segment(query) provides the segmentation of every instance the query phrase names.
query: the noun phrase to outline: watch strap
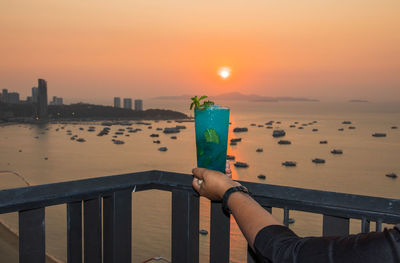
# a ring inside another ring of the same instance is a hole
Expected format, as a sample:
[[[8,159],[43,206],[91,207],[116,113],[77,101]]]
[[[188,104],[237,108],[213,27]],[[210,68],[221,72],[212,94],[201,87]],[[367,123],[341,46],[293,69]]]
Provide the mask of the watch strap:
[[[247,194],[250,195],[250,193],[246,187],[239,185],[241,186],[238,186],[232,187],[227,190],[226,191],[223,196],[222,203],[222,207],[223,211],[227,214],[231,214],[232,212],[228,207],[228,202],[230,195],[236,192],[242,192]]]

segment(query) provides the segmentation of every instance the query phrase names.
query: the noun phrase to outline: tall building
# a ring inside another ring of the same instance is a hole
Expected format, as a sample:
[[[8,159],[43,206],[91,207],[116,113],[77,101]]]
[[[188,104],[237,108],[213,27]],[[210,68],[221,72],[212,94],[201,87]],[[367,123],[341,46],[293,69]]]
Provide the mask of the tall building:
[[[19,103],[19,93],[14,92],[10,92],[9,94],[8,92],[7,101],[9,103],[15,104]]]
[[[2,92],[2,102],[7,103],[8,103],[8,90],[7,89],[3,89]]]
[[[121,101],[120,97],[114,97],[114,107],[117,108],[121,108]]]
[[[38,79],[38,94],[37,113],[37,117],[40,119],[47,119],[48,115],[48,110],[47,91],[47,82],[43,79]]]
[[[134,101],[135,107],[135,111],[143,111],[143,100],[139,99],[138,99]]]
[[[33,103],[37,103],[38,101],[38,88],[36,87],[32,87],[32,101]]]
[[[132,109],[132,99],[130,98],[124,98],[123,102],[124,106],[123,104],[124,109]]]

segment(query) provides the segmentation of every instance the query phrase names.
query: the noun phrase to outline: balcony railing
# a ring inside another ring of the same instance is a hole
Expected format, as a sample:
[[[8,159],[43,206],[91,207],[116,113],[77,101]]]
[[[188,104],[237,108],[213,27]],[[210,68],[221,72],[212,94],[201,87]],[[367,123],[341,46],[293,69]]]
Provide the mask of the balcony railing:
[[[45,207],[67,203],[67,262],[82,262],[82,257],[85,263],[98,262],[131,262],[132,234],[132,190],[141,191],[153,189],[163,190],[172,192],[172,223],[171,252],[172,262],[199,262],[199,196],[191,189],[192,175],[160,171],[142,172],[66,182],[13,189],[0,191],[0,214],[19,211],[19,262],[45,262]],[[323,215],[323,235],[344,235],[349,233],[349,219],[362,219],[361,232],[370,232],[370,221],[376,221],[376,231],[381,231],[383,223],[393,224],[400,222],[400,200],[355,195],[271,185],[246,182],[240,182],[252,192],[254,198],[266,209],[270,211],[272,207],[284,208],[284,224],[288,226],[289,211],[293,210],[309,212]],[[229,244],[230,222],[229,217],[223,214],[220,203],[211,202],[210,229],[210,262],[229,262]],[[246,262],[256,262],[250,250]]]

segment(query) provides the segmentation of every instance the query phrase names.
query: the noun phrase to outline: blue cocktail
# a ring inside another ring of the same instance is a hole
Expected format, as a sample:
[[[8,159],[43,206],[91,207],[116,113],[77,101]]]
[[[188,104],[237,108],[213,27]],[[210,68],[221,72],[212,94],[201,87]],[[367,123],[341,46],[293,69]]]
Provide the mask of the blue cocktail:
[[[227,147],[229,123],[229,109],[216,105],[214,105],[203,109],[199,108],[195,108],[195,129],[196,137],[197,159],[197,166],[201,168],[206,168],[219,171],[224,173],[226,164]]]

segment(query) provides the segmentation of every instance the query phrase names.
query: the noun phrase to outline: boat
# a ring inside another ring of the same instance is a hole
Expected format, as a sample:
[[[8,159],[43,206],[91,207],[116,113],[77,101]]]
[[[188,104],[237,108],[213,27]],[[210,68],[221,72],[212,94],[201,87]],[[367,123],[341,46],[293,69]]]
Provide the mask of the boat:
[[[288,222],[287,220],[288,224],[292,224],[295,223],[295,219],[293,218],[288,218]]]
[[[248,128],[246,127],[237,127],[233,129],[233,132],[247,132],[248,130]]]
[[[233,138],[229,141],[232,142],[241,142],[242,139],[240,138]]]
[[[283,166],[290,167],[294,167],[298,164],[296,162],[290,161],[286,161],[282,163]]]
[[[257,147],[256,152],[263,152],[263,149],[262,148],[258,148]]]
[[[83,138],[79,138],[75,140],[78,142],[85,142],[87,141]]]
[[[297,128],[299,129],[303,129],[305,128],[301,126],[299,127]]]
[[[181,125],[177,125],[176,128],[179,129],[186,129],[186,126]]]
[[[207,235],[208,233],[208,231],[203,229],[199,230],[199,233],[202,235]]]
[[[168,134],[175,133],[179,133],[180,131],[181,130],[175,127],[172,127],[168,128],[168,127],[164,129],[163,132],[163,133]]]
[[[353,130],[357,128],[354,126],[349,126],[348,129],[349,129]]]
[[[114,140],[114,144],[120,145],[126,143],[124,141],[118,140]]]
[[[175,139],[176,141],[177,137],[178,136],[172,136],[169,138],[174,139]]]
[[[395,173],[390,173],[385,175],[388,176],[386,177],[393,178],[394,179],[398,177]]]
[[[290,145],[291,143],[291,141],[287,140],[280,140],[279,139],[278,144],[283,145]]]
[[[160,144],[161,143],[160,140],[157,140],[153,141],[153,143]]]
[[[281,124],[281,121],[277,121],[276,124]]]
[[[344,131],[344,128],[339,128],[338,131]]]
[[[265,127],[268,129],[272,129],[274,127],[270,126]]]
[[[343,121],[342,124],[348,124],[346,125],[351,124],[353,123],[350,121]]]
[[[235,162],[234,165],[235,167],[240,168],[248,168],[249,166],[247,163],[243,162]]]
[[[265,125],[269,125],[269,126],[273,124],[275,122],[273,121],[268,121],[270,122],[266,122]]]
[[[320,164],[325,163],[325,160],[324,159],[316,158],[311,161],[314,163]]]
[[[274,130],[272,136],[276,138],[278,137],[282,137],[286,135],[286,132],[283,130]]]
[[[257,127],[264,127],[264,125],[257,125]]]
[[[102,122],[101,125],[104,126],[112,126],[113,125],[112,122]]]
[[[159,134],[151,134],[150,137],[159,137]]]
[[[319,130],[317,128],[313,128],[312,131],[313,132],[317,132]]]
[[[229,160],[235,160],[235,156],[231,155],[227,155],[226,159]]]
[[[398,129],[398,127],[396,126],[392,126],[391,129]]]
[[[386,133],[375,133],[371,135],[374,137],[386,137]]]
[[[303,124],[301,125],[305,127],[309,125],[307,123],[303,123]]]
[[[148,126],[148,129],[152,129],[152,126]]]
[[[232,146],[236,146],[237,144],[237,142],[233,141],[231,141],[230,144]]]
[[[118,131],[114,133],[117,135],[123,135],[125,133],[121,131]]]
[[[261,174],[257,176],[259,179],[265,180],[266,178],[266,176],[262,174]]]
[[[296,121],[295,120],[294,124],[298,124],[300,122]]]
[[[163,129],[159,127],[157,128],[155,129],[159,131],[160,131],[164,130]]]
[[[293,128],[297,127],[295,126],[297,125],[291,125],[288,127]]]
[[[339,149],[334,149],[330,151],[332,152],[330,153],[335,154],[343,154],[343,151]]]
[[[168,148],[166,147],[161,147],[159,148],[158,149],[158,150],[164,152],[168,150]]]
[[[250,126],[256,126],[256,124],[255,123],[251,123]]]
[[[322,144],[327,144],[329,142],[327,140],[323,140],[318,143]]]

